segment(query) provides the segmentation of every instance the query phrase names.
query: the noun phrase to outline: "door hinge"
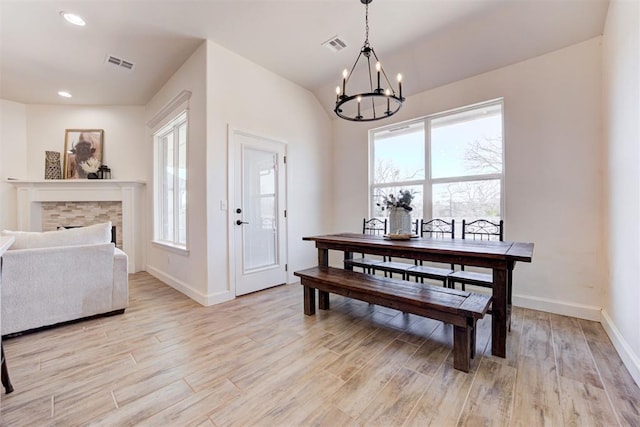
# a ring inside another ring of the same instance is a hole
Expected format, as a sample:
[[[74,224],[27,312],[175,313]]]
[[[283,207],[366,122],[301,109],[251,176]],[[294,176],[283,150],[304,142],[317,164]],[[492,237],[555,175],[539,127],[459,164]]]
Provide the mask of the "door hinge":
[[[284,218],[287,218],[287,210],[284,210]]]
[[[283,161],[286,165],[286,161],[287,157],[285,156],[283,156]]]
[[[288,271],[288,264],[285,264],[285,271]]]

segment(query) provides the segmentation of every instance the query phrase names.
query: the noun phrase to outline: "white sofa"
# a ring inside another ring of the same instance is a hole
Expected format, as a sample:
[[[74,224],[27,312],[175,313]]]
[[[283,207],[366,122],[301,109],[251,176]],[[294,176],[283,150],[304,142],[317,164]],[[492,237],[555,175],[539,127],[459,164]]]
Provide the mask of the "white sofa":
[[[111,243],[111,222],[84,227],[50,232],[29,232],[1,231],[0,235],[13,235],[16,239],[12,246],[2,255],[1,314],[1,335],[7,335],[101,314],[124,312],[128,302],[128,256]]]

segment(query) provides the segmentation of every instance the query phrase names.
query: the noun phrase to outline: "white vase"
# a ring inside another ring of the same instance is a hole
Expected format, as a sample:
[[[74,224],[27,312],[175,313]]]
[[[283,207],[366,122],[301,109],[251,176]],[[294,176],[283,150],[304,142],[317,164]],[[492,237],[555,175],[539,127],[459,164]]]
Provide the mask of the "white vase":
[[[395,208],[391,207],[393,208],[389,208],[389,234],[412,234],[411,225],[411,216],[410,212],[403,208]]]

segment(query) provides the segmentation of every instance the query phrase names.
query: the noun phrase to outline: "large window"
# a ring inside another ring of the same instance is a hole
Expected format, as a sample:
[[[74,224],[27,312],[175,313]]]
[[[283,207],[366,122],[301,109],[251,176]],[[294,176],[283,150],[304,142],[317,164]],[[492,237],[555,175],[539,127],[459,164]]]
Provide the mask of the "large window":
[[[502,101],[494,101],[371,131],[370,136],[371,149],[370,170],[372,216],[381,217],[386,215],[377,204],[383,195],[396,194],[401,189],[409,189],[415,193],[413,219],[429,218],[456,219],[460,224],[462,219],[470,220],[479,219],[498,220],[502,217],[503,195],[503,144]]]
[[[155,213],[154,217],[155,225],[155,232],[154,241],[186,249],[187,245],[187,211],[187,112],[183,111],[165,125],[154,134],[156,167]]]

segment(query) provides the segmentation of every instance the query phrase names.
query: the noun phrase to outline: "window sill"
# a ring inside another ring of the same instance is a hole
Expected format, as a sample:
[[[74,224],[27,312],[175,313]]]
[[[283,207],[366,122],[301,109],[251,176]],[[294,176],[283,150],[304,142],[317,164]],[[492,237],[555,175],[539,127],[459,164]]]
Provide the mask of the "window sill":
[[[190,252],[186,247],[174,245],[170,243],[152,240],[152,244],[157,247],[166,250],[182,255],[188,256]]]

